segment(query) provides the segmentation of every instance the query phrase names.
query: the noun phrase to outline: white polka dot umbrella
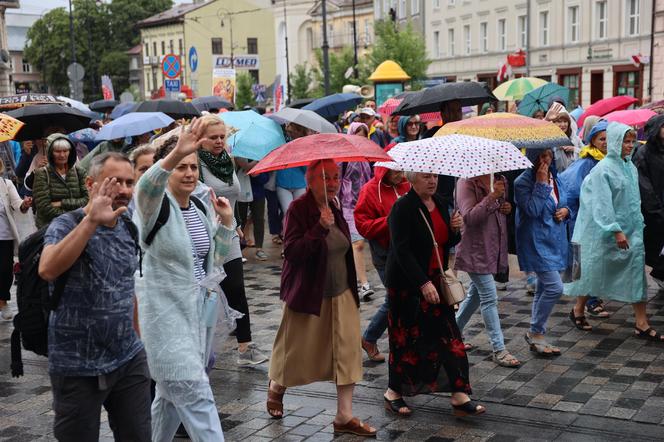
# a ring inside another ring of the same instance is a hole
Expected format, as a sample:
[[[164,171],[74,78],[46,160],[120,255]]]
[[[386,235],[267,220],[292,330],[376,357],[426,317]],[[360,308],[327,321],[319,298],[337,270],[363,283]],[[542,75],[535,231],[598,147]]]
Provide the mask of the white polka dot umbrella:
[[[501,172],[530,168],[532,164],[512,143],[464,135],[453,134],[398,144],[387,153],[393,158],[395,162],[379,162],[374,165],[397,170],[438,174],[462,178],[469,178]]]

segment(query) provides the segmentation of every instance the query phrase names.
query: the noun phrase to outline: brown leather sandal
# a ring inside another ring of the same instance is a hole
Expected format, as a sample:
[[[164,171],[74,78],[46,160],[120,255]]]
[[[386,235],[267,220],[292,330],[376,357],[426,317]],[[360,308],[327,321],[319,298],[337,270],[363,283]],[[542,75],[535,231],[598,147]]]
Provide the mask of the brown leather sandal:
[[[334,431],[335,434],[339,434],[346,433],[352,434],[363,437],[376,437],[377,430],[372,428],[367,424],[361,421],[357,417],[353,417],[350,421],[345,424],[341,425],[333,423]]]
[[[279,393],[275,392],[270,388],[272,380],[269,380],[268,384],[267,399],[267,410],[271,417],[275,419],[279,419],[283,418],[283,397],[285,393],[285,387],[283,392]]]

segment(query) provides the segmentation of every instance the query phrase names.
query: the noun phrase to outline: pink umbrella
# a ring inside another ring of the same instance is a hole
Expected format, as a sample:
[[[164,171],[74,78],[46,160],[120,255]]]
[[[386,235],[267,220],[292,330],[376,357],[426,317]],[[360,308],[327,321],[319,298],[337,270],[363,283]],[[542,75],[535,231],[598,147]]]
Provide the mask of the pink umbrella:
[[[629,96],[615,96],[605,99],[599,100],[587,108],[578,121],[578,126],[581,127],[586,117],[593,115],[601,117],[614,111],[627,109],[630,106],[638,102],[636,98]]]
[[[403,100],[403,98],[390,98],[383,103],[378,109],[378,112],[382,115],[392,116],[392,114]],[[420,118],[422,122],[436,122],[441,120],[440,112],[430,112],[426,113],[420,114]]]
[[[657,115],[657,113],[649,109],[634,109],[632,110],[624,110],[611,112],[603,117],[605,120],[613,122],[619,122],[630,126],[641,127],[653,116]]]

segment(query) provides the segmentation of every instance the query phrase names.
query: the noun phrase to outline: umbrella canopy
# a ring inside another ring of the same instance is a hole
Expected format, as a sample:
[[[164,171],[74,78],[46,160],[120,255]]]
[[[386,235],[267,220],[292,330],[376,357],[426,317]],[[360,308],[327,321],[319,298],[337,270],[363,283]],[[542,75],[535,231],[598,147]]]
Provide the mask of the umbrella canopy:
[[[142,135],[151,131],[169,126],[175,120],[162,112],[134,112],[125,115],[103,126],[96,137],[96,141],[107,140],[121,139],[126,137]]]
[[[363,99],[360,95],[352,93],[338,93],[317,99],[307,105],[302,107],[302,109],[313,111],[325,118],[337,118],[339,114],[351,109],[354,109]]]
[[[297,108],[298,109],[303,107],[315,101],[315,98],[300,98],[302,99],[297,99],[290,102],[287,107],[293,108]]]
[[[146,101],[139,104],[135,111],[136,112],[162,112],[174,119],[188,119],[200,116],[200,112],[189,102],[184,102],[176,100],[155,100],[153,101]]]
[[[72,99],[68,97],[60,96],[58,96],[57,99],[67,104],[72,107],[81,111],[85,113],[87,113],[91,112],[91,110],[88,105],[87,105],[80,101]]]
[[[77,142],[86,143],[90,143],[95,144],[98,131],[91,128],[85,128],[74,132],[69,133],[67,136],[69,140],[75,143]]]
[[[26,106],[38,104],[56,104],[62,102],[59,98],[49,94],[42,94],[26,93],[28,94],[23,94],[0,97],[0,110],[11,110]]]
[[[110,111],[120,103],[116,100],[98,100],[89,104],[89,108],[94,111],[99,112],[105,112]]]
[[[251,175],[271,171],[309,165],[312,161],[330,159],[337,162],[356,161],[389,161],[393,160],[379,146],[367,138],[354,135],[336,134],[315,134],[296,139],[272,151],[250,171]]]
[[[260,160],[271,151],[285,143],[285,139],[281,128],[278,123],[251,110],[245,111],[227,112],[218,115],[227,126],[227,133],[232,134],[228,138],[227,142],[231,149],[232,155],[253,160]]]
[[[510,113],[499,112],[471,118],[446,124],[437,131],[436,137],[454,134],[459,134],[485,138],[513,143],[517,148],[542,149],[569,146],[571,141],[558,126],[550,122]]]
[[[444,83],[434,87],[413,93],[405,94],[401,103],[393,113],[400,115],[408,115],[421,114],[429,112],[440,112],[441,103],[458,100],[462,106],[469,106],[481,104],[490,101],[496,101],[496,98],[488,88],[485,82],[456,82],[454,83]]]
[[[396,110],[403,100],[403,98],[396,98],[394,97],[387,100],[378,108],[378,112],[382,115],[391,116]],[[426,113],[420,114],[420,118],[422,122],[432,122],[439,121],[441,117],[439,112],[430,112]]]
[[[581,106],[579,106],[570,112],[570,116],[576,121],[578,121],[579,117],[583,114],[584,110]]]
[[[627,110],[615,111],[605,115],[602,118],[610,122],[619,122],[630,126],[641,127],[652,117],[658,115],[656,112],[650,109],[635,109],[631,110]]]
[[[547,81],[534,77],[521,77],[503,83],[493,90],[493,94],[501,101],[508,101],[521,100],[527,93],[536,89],[549,83]]]
[[[280,124],[293,123],[297,124],[318,133],[336,133],[338,132],[335,126],[316,113],[308,110],[286,107],[271,115],[268,118],[272,119]]]
[[[111,113],[110,118],[114,120],[119,118],[122,116],[135,111],[140,103],[130,102],[124,102],[126,103],[121,103],[116,106]]]
[[[89,116],[78,110],[70,107],[58,104],[44,104],[46,105],[27,106],[6,113],[6,114],[23,122],[25,125],[18,133],[14,139],[18,141],[34,140],[43,138],[45,129],[52,126],[62,126],[64,134],[88,127],[91,119]]]
[[[460,178],[469,178],[501,172],[525,169],[532,166],[531,162],[523,155],[517,147],[508,142],[464,135],[453,134],[444,136],[407,142],[398,144],[389,151],[389,155],[393,158],[393,162],[378,163],[374,166],[384,166],[392,169],[452,176]]]
[[[4,142],[13,139],[21,128],[24,126],[24,123],[16,119],[5,114],[0,113],[0,142]]]
[[[208,111],[208,112],[212,109],[220,110],[221,109],[226,109],[230,110],[234,109],[233,104],[217,96],[205,96],[193,99],[191,102],[198,111]]]
[[[579,118],[578,123],[579,127],[582,126],[586,117],[591,115],[600,116],[600,117],[617,110],[624,110],[639,101],[635,98],[630,96],[616,96],[599,100],[587,108],[581,117]]]
[[[569,101],[569,89],[554,83],[548,83],[525,94],[518,107],[518,113],[522,115],[530,117],[536,112],[541,110],[546,113],[549,108],[550,101],[556,97],[561,98],[565,107]]]
[[[650,109],[659,114],[664,114],[664,100],[658,100],[660,101],[653,102],[642,106],[641,109]]]

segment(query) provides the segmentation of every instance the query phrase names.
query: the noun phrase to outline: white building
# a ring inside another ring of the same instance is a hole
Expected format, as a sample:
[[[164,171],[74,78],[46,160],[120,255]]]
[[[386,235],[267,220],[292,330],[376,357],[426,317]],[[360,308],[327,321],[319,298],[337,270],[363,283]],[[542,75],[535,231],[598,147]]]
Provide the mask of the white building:
[[[522,49],[528,54],[526,66],[513,68],[513,76],[535,76],[567,86],[571,89],[574,102],[586,106],[602,98],[625,94],[641,99],[646,96],[649,84],[649,69],[633,64],[632,55],[650,55],[652,11],[652,0],[431,0],[425,2],[425,38],[429,56],[433,61],[429,69],[430,78],[447,81],[480,80],[496,87],[496,74],[508,55]],[[399,0],[390,2],[401,4],[407,1]]]

